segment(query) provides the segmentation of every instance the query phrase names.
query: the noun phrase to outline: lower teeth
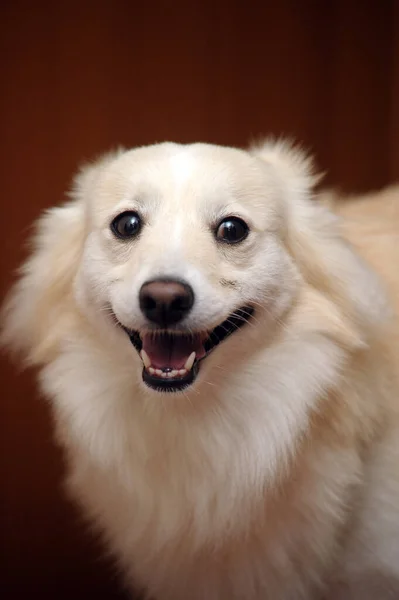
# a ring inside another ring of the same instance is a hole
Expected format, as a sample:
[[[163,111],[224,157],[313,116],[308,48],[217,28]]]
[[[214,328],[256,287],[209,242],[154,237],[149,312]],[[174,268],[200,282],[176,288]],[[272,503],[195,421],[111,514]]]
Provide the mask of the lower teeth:
[[[170,367],[165,367],[164,369],[160,369],[150,366],[150,361],[149,357],[143,349],[140,354],[144,364],[146,370],[149,374],[158,376],[165,379],[168,378],[175,378],[178,376],[182,377],[186,375],[192,369],[195,359],[195,352],[192,352],[186,361],[184,368],[180,369],[173,369]]]
[[[155,369],[151,367],[147,368],[149,369],[145,369],[152,375],[156,375],[165,379],[166,378],[175,378],[179,375],[181,377],[186,375],[188,371],[185,369],[175,370],[177,369],[169,370],[170,369],[166,370]]]
[[[174,378],[178,376],[182,377],[186,375],[188,371],[186,370],[188,369],[172,369],[168,368],[164,370],[158,369],[154,369],[153,367],[149,367],[145,369],[152,375],[156,375],[163,378]]]

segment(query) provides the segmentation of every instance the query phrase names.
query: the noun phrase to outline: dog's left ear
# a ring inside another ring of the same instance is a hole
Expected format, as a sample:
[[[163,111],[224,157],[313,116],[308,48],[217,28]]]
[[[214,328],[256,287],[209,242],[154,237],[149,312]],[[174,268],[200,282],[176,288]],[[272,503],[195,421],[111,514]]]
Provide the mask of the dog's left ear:
[[[267,166],[275,182],[280,194],[285,226],[284,243],[304,276],[305,280],[319,288],[327,287],[330,291],[338,285],[343,273],[339,267],[339,257],[347,255],[347,250],[344,246],[337,218],[327,207],[325,202],[320,201],[314,189],[322,176],[316,174],[311,157],[302,149],[287,141],[281,140],[276,141],[270,140],[250,149],[250,153],[263,161]]]
[[[312,157],[301,148],[288,141],[282,140],[266,140],[265,142],[250,149],[251,154],[264,162],[275,182],[281,199],[281,205],[284,216],[284,243],[304,276],[305,280],[319,288],[330,284],[334,287],[339,279],[339,274],[335,270],[337,257],[343,252],[337,220],[334,214],[326,208],[326,203],[319,201],[314,189],[322,176],[315,173]]]
[[[309,195],[309,193],[322,178],[323,174],[316,173],[312,156],[301,147],[290,140],[281,139],[275,140],[271,138],[258,144],[251,146],[249,150],[250,154],[260,159],[269,166],[273,170],[285,189],[285,193],[295,192],[296,200],[303,195]]]
[[[316,193],[314,187],[322,178],[315,173],[312,159],[301,149],[288,142],[282,141],[268,141],[249,150],[251,154],[264,162],[275,181],[280,194],[284,216],[284,244],[307,283],[341,308],[343,316],[352,321],[353,329],[358,329],[359,323],[363,332],[368,325],[379,325],[379,311],[375,309],[374,303],[369,291],[375,288],[375,276],[361,260],[343,235],[339,218],[333,213],[334,196],[332,192]]]

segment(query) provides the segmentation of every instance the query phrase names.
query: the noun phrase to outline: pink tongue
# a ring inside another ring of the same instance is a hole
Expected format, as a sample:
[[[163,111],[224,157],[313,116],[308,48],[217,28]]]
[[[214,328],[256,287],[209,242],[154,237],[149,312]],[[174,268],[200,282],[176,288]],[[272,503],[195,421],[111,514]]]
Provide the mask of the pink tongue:
[[[151,367],[162,369],[166,368],[177,369],[182,369],[190,354],[195,350],[197,359],[201,358],[206,354],[202,342],[201,335],[197,334],[193,336],[186,336],[163,334],[158,335],[150,334],[144,334],[142,337],[143,348],[149,357],[151,362]]]

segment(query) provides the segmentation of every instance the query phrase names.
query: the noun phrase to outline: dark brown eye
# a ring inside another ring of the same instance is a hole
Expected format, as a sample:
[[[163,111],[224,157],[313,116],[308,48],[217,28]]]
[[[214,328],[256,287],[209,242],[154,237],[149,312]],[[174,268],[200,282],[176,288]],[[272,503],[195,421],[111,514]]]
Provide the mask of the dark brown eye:
[[[217,240],[225,243],[232,244],[238,243],[244,240],[247,236],[249,232],[249,228],[247,224],[241,219],[237,217],[228,217],[221,221],[216,230],[216,238]]]
[[[119,215],[112,221],[111,225],[111,229],[116,236],[121,239],[129,239],[136,236],[139,232],[141,228],[142,224],[140,217],[136,212],[132,211],[127,211]]]

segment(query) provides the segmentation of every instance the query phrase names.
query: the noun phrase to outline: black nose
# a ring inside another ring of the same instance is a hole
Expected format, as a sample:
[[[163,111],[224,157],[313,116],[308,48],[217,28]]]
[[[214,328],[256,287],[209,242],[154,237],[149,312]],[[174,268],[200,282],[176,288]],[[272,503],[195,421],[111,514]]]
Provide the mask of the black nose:
[[[182,282],[171,280],[155,280],[143,284],[139,294],[139,299],[140,307],[144,315],[151,321],[164,328],[180,321],[189,313],[194,303],[194,294],[192,288],[188,285]]]

